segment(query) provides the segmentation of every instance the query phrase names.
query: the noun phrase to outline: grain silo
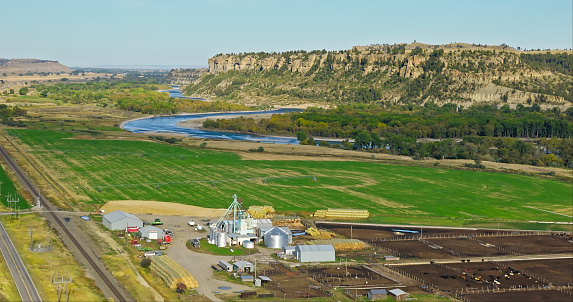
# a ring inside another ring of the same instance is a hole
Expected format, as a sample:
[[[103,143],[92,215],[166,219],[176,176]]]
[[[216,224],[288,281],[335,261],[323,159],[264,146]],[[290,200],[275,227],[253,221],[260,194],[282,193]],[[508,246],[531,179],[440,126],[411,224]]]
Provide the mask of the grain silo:
[[[281,249],[289,244],[289,234],[284,230],[278,227],[274,227],[268,231],[263,235],[265,246],[269,247],[270,248]]]
[[[216,245],[219,247],[226,247],[227,243],[227,234],[224,232],[217,232],[216,239]]]

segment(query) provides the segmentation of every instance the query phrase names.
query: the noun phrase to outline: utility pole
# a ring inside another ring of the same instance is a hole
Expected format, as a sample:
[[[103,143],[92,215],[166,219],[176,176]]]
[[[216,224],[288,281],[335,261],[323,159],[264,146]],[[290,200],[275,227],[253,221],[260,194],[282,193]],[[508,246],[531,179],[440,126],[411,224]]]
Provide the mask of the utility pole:
[[[33,249],[33,232],[32,228],[29,228],[30,242],[30,251],[34,250]]]
[[[55,275],[52,279],[52,283],[57,285],[57,292],[58,302],[62,301],[61,300],[61,295],[64,289],[65,289],[66,293],[66,301],[69,301],[69,291],[68,284],[72,282],[72,279],[70,275],[69,279],[64,279],[64,277],[56,278]],[[61,284],[65,284],[62,287]]]

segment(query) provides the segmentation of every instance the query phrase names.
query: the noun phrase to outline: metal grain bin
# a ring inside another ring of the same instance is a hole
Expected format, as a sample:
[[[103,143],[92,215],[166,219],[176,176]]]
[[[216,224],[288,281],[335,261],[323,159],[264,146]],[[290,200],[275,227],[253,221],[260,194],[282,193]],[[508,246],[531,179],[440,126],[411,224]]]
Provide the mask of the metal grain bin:
[[[217,234],[216,238],[217,242],[217,246],[220,247],[226,247],[227,243],[227,234],[224,232],[219,232],[215,233]]]
[[[277,227],[275,227],[265,233],[264,236],[264,240],[265,246],[266,246],[270,248],[281,249],[289,244],[289,235],[283,230]]]

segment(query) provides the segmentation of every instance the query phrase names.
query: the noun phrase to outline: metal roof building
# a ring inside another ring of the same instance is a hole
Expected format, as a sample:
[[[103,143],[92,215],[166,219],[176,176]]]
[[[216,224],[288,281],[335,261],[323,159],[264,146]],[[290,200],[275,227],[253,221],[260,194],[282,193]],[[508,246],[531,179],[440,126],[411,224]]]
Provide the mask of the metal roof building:
[[[104,226],[111,230],[116,230],[125,229],[128,227],[143,227],[143,221],[132,214],[117,210],[113,212],[106,214],[102,216],[102,222]]]
[[[322,262],[335,261],[335,250],[333,245],[300,245],[295,248],[297,260],[300,262]]]
[[[146,226],[139,229],[140,235],[142,238],[153,239],[163,239],[164,235],[164,231],[160,228],[153,226]]]
[[[403,301],[407,299],[408,293],[400,289],[394,289],[388,291],[390,296],[395,300],[398,301]]]
[[[243,272],[248,273],[254,271],[254,266],[251,262],[243,261],[238,261],[233,264],[234,271],[235,270],[238,272]]]
[[[381,300],[386,299],[388,294],[386,290],[384,289],[370,289],[368,292],[367,296],[369,300]]]

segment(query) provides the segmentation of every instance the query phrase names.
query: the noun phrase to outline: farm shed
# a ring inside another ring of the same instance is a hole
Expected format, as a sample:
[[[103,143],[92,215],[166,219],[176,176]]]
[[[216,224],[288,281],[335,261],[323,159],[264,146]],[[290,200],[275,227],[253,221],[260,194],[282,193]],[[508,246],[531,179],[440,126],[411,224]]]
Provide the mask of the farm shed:
[[[271,220],[269,219],[254,219],[253,222],[253,227],[258,228],[272,228],[273,226],[273,224]]]
[[[394,290],[389,290],[389,294],[394,300],[399,301],[405,301],[408,295],[408,293],[400,289],[392,289]]]
[[[384,289],[370,289],[368,292],[367,296],[369,300],[382,300],[387,298],[387,291]]]
[[[283,253],[286,255],[294,255],[295,253],[295,251],[296,247],[294,246],[286,246],[284,247],[283,248]]]
[[[248,273],[254,271],[254,266],[252,263],[245,261],[238,261],[234,263],[233,268],[235,270],[238,272],[243,272]]]
[[[292,234],[288,227],[275,227],[264,233],[263,238],[265,245],[270,248],[282,248],[286,246],[292,242]]]
[[[254,282],[254,277],[252,276],[240,276],[241,280],[241,281],[246,282]]]
[[[132,214],[117,210],[113,212],[106,214],[102,216],[102,222],[104,226],[111,230],[118,230],[125,229],[129,227],[143,227],[143,221]]]
[[[164,236],[164,231],[161,229],[157,227],[153,226],[146,226],[139,229],[140,237],[154,240],[158,239],[162,239]]]
[[[335,248],[331,245],[300,245],[295,248],[297,260],[300,262],[322,262],[335,261]]]

